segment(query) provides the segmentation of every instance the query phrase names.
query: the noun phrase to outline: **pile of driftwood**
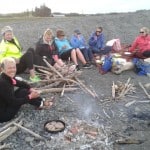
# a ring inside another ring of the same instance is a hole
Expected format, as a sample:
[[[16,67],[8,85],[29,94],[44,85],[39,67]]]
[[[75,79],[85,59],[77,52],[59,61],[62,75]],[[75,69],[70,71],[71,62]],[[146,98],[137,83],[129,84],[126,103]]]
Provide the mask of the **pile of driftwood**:
[[[61,96],[65,95],[64,94],[64,92],[69,92],[74,91],[80,88],[87,93],[88,93],[94,97],[94,98],[97,97],[97,94],[92,90],[87,87],[84,83],[79,80],[78,76],[81,75],[81,71],[76,71],[76,69],[73,69],[71,73],[70,70],[69,70],[71,66],[74,67],[70,64],[67,64],[65,68],[63,68],[60,70],[55,69],[51,64],[50,65],[46,59],[43,59],[44,61],[47,65],[47,67],[39,66],[34,66],[40,71],[39,76],[42,76],[40,77],[44,79],[38,83],[37,89],[41,92],[39,93],[60,93]],[[68,67],[68,71],[67,69]]]
[[[112,98],[113,100],[117,100],[122,98],[127,94],[135,93],[135,88],[134,84],[130,83],[130,80],[132,79],[128,78],[129,79],[125,82],[127,83],[123,83],[119,81],[115,84],[113,80],[112,89]]]

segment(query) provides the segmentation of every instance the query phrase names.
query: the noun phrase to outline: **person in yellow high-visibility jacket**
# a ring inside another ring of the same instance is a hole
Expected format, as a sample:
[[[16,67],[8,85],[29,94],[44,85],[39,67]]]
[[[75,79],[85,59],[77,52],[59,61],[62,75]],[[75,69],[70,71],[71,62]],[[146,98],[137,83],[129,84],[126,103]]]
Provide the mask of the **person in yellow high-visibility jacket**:
[[[30,75],[30,80],[33,82],[37,82],[41,79],[39,77],[35,75],[34,66],[33,67],[34,57],[34,50],[33,48],[29,48],[23,55],[22,50],[22,48],[17,39],[14,35],[13,33],[13,29],[9,26],[6,26],[2,28],[1,33],[3,38],[0,44],[0,63],[3,59],[4,58],[9,57],[13,57],[16,61],[17,70],[17,74],[23,73],[26,69],[29,69]]]

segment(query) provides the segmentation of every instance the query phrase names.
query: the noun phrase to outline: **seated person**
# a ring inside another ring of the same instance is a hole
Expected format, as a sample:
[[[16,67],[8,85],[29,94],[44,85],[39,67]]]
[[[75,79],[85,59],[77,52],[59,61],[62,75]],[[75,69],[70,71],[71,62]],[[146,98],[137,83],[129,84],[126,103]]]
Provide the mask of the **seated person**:
[[[16,63],[14,59],[10,57],[7,57],[3,59],[1,65],[2,72],[0,75],[0,122],[5,122],[10,120],[15,117],[21,106],[28,103],[35,106],[37,108],[48,108],[53,104],[49,101],[43,101],[46,99],[41,98],[39,92],[36,90],[30,87],[26,82],[18,80],[15,78],[16,72]],[[15,91],[15,87],[18,87],[17,91],[16,89]]]
[[[68,40],[65,36],[65,35],[64,31],[59,29],[59,31],[58,29],[56,35],[57,37],[55,38],[55,42],[57,46],[59,55],[62,60],[68,60],[70,57],[71,59],[74,63],[76,65],[76,69],[79,70],[78,60],[76,59],[78,59],[82,62],[83,66],[83,68],[89,68],[91,67],[90,64],[87,63],[81,51],[79,50],[81,49],[76,48],[78,49],[74,49],[70,44]]]
[[[32,82],[36,82],[40,81],[40,79],[39,77],[35,75],[35,73],[33,65],[33,54],[34,52],[32,48],[29,48],[26,53],[23,54],[22,51],[22,49],[17,38],[13,35],[13,31],[11,27],[10,26],[6,26],[2,29],[1,33],[2,31],[3,38],[0,44],[0,61],[5,57],[11,57],[15,58],[17,65],[17,74],[23,73],[26,69],[29,69],[30,75],[30,79]]]
[[[43,66],[47,67],[46,63],[43,60],[44,55],[46,59],[52,66],[53,66],[58,69],[59,69],[64,66],[65,66],[65,64],[62,60],[62,59],[59,58],[57,48],[55,44],[54,39],[53,33],[51,29],[46,29],[43,35],[36,44],[35,53],[35,57],[34,64],[41,66]]]
[[[104,55],[110,52],[112,48],[111,46],[105,46],[105,44],[104,35],[102,31],[103,31],[103,28],[101,27],[97,27],[96,31],[90,36],[88,44],[89,44],[89,48],[92,50],[93,54],[98,54],[103,55],[104,53]]]
[[[83,54],[87,62],[91,63],[93,60],[93,54],[91,50],[92,49],[90,49],[86,46],[85,39],[84,37],[78,29],[76,30],[74,30],[74,34],[72,36],[70,40],[71,46],[76,49],[77,48],[79,48]]]
[[[134,41],[129,49],[129,51],[133,53],[133,57],[141,58],[142,59],[146,58],[150,58],[150,40],[149,29],[146,27],[142,27],[140,30],[140,35],[136,37]]]

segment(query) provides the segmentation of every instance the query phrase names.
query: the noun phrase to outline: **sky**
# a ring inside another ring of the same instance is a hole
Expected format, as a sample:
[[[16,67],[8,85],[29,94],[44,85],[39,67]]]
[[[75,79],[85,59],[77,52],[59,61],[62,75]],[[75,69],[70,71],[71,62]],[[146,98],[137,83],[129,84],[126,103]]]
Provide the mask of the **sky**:
[[[144,9],[149,10],[150,8],[150,0],[86,0],[88,1],[84,0],[11,0],[7,1],[5,0],[1,0],[0,5],[0,14],[14,13],[23,12],[28,10],[30,11],[35,9],[35,7],[39,7],[44,4],[49,8],[50,8],[52,12],[71,13],[89,14],[102,13],[121,12],[133,12],[138,10],[142,10]]]

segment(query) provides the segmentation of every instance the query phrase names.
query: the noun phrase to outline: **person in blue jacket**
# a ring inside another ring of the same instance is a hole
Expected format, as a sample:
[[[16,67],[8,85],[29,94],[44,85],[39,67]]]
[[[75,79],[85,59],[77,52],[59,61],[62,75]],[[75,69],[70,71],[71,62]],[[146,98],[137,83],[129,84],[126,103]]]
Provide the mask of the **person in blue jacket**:
[[[78,59],[80,60],[83,65],[82,67],[85,68],[90,68],[91,66],[85,59],[82,53],[78,47],[78,49],[74,49],[71,45],[69,41],[65,36],[65,34],[63,30],[59,29],[58,29],[56,33],[56,36],[55,41],[58,51],[59,57],[63,60],[68,60],[70,57],[71,59],[76,66],[77,70],[81,69],[80,68],[78,63]]]
[[[96,31],[93,33],[92,34],[89,39],[88,44],[89,44],[89,48],[92,50],[93,54],[99,54],[101,55],[106,54],[110,52],[112,48],[111,46],[105,46],[105,39],[104,35],[102,31],[103,31],[103,28],[101,27],[97,27]]]
[[[91,63],[93,60],[93,54],[91,50],[92,49],[90,49],[86,46],[86,42],[84,37],[81,33],[80,30],[76,29],[75,31],[74,29],[74,34],[72,36],[70,40],[71,46],[76,49],[77,48],[79,48],[83,54],[87,62]]]

